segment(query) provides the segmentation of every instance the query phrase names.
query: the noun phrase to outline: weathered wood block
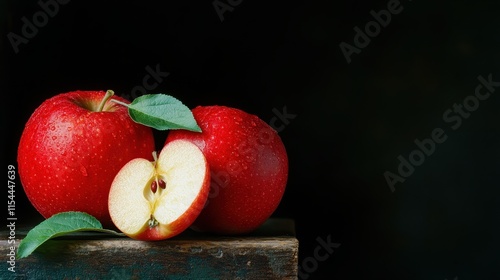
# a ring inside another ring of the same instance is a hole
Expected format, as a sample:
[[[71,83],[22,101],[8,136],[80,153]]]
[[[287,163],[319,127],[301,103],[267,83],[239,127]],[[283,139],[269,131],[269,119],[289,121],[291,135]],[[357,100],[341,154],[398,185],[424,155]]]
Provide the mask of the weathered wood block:
[[[114,237],[98,233],[79,233],[50,240],[37,249],[34,253],[26,258],[15,261],[15,272],[9,271],[10,264],[4,261],[0,273],[0,279],[167,279],[297,279],[298,253],[298,241],[295,236],[293,221],[288,219],[271,219],[254,233],[243,236],[217,236],[198,233],[189,230],[178,236],[168,240],[153,242],[136,241],[127,237]],[[1,254],[9,260],[10,245],[7,239],[1,238]],[[27,232],[19,230],[16,235],[15,249]],[[2,236],[10,234],[4,230]]]

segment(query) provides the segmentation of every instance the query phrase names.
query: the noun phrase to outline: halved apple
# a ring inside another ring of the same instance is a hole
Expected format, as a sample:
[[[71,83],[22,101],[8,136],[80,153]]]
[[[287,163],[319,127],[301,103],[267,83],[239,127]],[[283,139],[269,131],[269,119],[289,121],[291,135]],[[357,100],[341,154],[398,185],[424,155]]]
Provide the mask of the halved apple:
[[[197,217],[206,203],[210,186],[210,175],[209,166],[201,150],[189,141],[179,140],[170,143],[163,148],[153,162],[140,158],[136,158],[125,164],[115,177],[110,189],[109,198],[109,209],[111,218],[116,227],[129,237],[140,240],[162,240],[175,236],[189,227]]]

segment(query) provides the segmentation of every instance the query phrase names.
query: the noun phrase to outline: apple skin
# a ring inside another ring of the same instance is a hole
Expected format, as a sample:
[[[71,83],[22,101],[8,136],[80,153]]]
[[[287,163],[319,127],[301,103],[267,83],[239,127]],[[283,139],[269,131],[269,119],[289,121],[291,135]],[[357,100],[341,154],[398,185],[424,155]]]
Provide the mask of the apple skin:
[[[288,157],[283,143],[276,131],[258,117],[236,108],[216,105],[212,106],[198,106],[192,110],[193,115],[201,129],[202,133],[179,130],[170,131],[166,140],[165,144],[178,139],[185,139],[195,144],[201,149],[207,160],[211,171],[211,184],[207,204],[191,227],[195,230],[220,234],[245,234],[253,231],[265,222],[277,208],[285,191],[288,175]]]
[[[152,153],[155,148],[152,129],[136,123],[129,117],[127,108],[108,100],[102,112],[95,112],[105,95],[105,91],[74,91],[60,94],[46,100],[36,109],[27,122],[19,143],[17,160],[20,179],[27,197],[39,213],[46,218],[60,212],[71,211],[82,211],[94,216],[105,226],[113,226],[108,210],[108,195],[111,184],[116,174],[124,164],[134,158],[152,159]],[[128,103],[129,101],[117,96],[111,98]]]

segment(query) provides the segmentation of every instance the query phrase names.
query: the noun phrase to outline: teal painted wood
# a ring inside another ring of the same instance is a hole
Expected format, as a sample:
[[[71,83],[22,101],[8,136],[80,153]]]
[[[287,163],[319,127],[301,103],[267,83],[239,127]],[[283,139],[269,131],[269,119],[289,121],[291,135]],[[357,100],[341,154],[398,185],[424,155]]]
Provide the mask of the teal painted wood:
[[[209,236],[189,231],[172,239],[156,242],[137,241],[126,237],[112,237],[100,234],[75,234],[49,241],[27,258],[16,260],[15,273],[8,271],[6,266],[0,273],[0,279],[169,279],[297,279],[298,243],[293,231],[293,222],[289,220],[273,219],[253,234],[239,237]],[[9,254],[7,241],[1,240],[2,256]]]

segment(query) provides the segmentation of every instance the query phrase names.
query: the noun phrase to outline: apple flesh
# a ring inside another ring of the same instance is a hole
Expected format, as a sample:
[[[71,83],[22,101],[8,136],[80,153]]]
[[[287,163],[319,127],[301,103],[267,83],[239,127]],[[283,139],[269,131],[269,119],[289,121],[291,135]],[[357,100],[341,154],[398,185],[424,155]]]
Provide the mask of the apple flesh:
[[[17,158],[20,179],[27,197],[39,213],[46,218],[60,212],[71,211],[82,211],[94,216],[105,226],[113,226],[108,209],[108,194],[113,179],[122,166],[134,158],[152,159],[151,153],[155,148],[152,129],[136,123],[129,117],[127,108],[105,99],[105,91],[74,91],[57,95],[45,101],[36,109],[27,122],[20,139]],[[113,99],[128,103],[129,101],[114,95]]]
[[[165,144],[181,139],[192,142],[200,148],[207,159],[211,172],[211,186],[207,204],[193,225],[193,229],[221,234],[241,234],[251,232],[264,223],[273,213],[279,205],[285,190],[288,174],[288,157],[283,143],[276,131],[258,117],[238,109],[224,106],[198,106],[192,110],[195,119],[202,130],[202,134],[183,130],[170,131]]]
[[[110,215],[116,227],[129,237],[140,240],[160,240],[170,238],[180,233],[189,227],[200,213],[206,201],[210,185],[210,173],[208,164],[204,156],[198,147],[188,141],[178,140],[165,145],[156,160],[152,162],[141,158],[131,160],[117,174],[111,186],[109,197],[109,207]]]

